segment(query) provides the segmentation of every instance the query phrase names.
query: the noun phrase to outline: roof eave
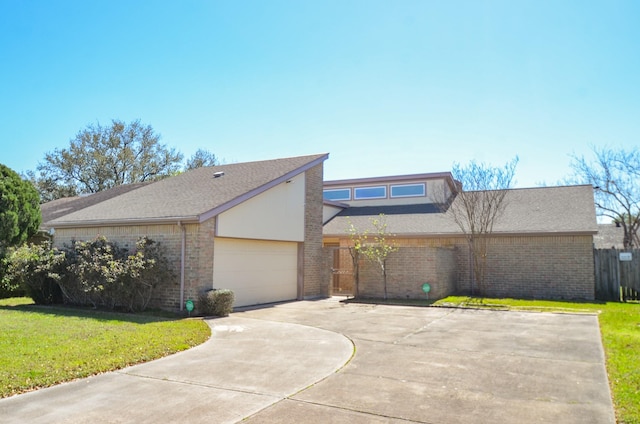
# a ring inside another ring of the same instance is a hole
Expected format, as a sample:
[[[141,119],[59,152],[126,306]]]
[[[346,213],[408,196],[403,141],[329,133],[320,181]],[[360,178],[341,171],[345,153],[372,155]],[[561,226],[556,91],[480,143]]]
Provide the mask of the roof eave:
[[[562,236],[594,236],[598,231],[582,231],[543,232],[494,232],[490,235],[493,237],[539,237]],[[463,232],[451,232],[437,233],[433,233],[398,233],[388,234],[387,237],[402,238],[442,238],[446,237],[455,238],[467,237]],[[348,237],[349,233],[323,233],[323,237]]]
[[[381,182],[394,182],[407,180],[424,179],[448,179],[453,180],[451,172],[437,172],[435,173],[409,174],[405,175],[396,175],[379,177],[359,178],[350,179],[332,180],[326,181],[323,183],[325,187],[336,186],[348,184],[365,184]]]
[[[117,226],[129,226],[154,225],[184,223],[198,223],[199,221],[198,216],[178,216],[174,217],[147,218],[133,219],[105,220],[64,221],[56,222],[55,221],[47,222],[42,224],[42,228],[67,228]]]

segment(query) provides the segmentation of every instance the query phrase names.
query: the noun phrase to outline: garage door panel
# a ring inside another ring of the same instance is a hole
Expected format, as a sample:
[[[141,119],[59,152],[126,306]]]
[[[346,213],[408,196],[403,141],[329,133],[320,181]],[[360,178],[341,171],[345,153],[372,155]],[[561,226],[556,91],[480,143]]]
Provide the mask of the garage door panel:
[[[297,243],[236,239],[216,238],[214,253],[214,288],[229,288],[235,292],[235,306],[243,306],[295,299],[297,295]]]

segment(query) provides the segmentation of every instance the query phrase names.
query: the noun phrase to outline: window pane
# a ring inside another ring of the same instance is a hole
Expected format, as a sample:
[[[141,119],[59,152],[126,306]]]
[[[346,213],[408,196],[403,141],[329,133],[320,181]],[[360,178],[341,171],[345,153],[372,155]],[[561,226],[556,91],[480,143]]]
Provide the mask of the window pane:
[[[325,200],[339,201],[340,200],[350,200],[350,189],[335,189],[333,190],[324,190],[323,192],[323,196]]]
[[[408,184],[406,185],[396,185],[391,187],[391,197],[402,197],[425,196],[425,184]]]
[[[354,199],[369,199],[382,198],[386,198],[386,186],[379,186],[377,187],[362,187],[354,189]]]

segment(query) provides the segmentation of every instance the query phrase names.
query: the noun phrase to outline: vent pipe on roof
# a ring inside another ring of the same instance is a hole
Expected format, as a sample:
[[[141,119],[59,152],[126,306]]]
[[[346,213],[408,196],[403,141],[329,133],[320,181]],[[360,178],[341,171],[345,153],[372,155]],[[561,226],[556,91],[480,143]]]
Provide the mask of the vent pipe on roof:
[[[214,178],[218,178],[223,176],[226,174],[222,171],[217,171],[219,172],[215,172],[213,175]]]

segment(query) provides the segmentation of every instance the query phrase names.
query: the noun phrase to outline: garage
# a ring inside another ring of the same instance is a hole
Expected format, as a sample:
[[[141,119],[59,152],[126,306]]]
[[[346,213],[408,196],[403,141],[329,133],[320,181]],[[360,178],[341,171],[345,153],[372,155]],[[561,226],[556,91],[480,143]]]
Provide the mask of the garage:
[[[298,267],[298,243],[290,242],[254,240],[216,237],[214,244],[214,259],[213,282],[214,288],[225,288],[235,291],[235,301],[234,306],[244,306],[296,299],[298,295],[297,285]]]

